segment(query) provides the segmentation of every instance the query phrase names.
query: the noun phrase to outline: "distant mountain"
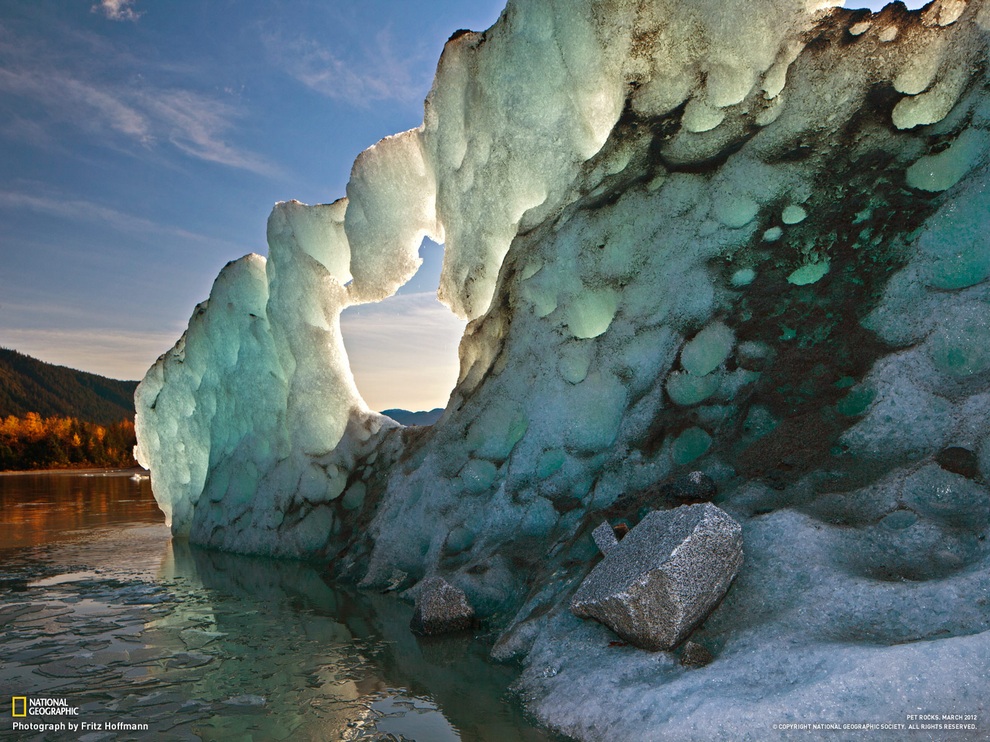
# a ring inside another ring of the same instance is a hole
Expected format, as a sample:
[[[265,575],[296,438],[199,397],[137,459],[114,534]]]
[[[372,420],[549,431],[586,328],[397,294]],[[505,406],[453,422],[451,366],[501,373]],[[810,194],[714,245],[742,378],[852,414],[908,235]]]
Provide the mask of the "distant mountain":
[[[429,411],[421,411],[413,412],[401,409],[391,409],[382,411],[382,413],[403,425],[409,425],[426,426],[434,424],[442,415],[444,411],[443,408],[436,408]]]
[[[6,348],[0,348],[0,418],[11,415],[22,417],[29,412],[35,412],[43,417],[65,416],[103,425],[108,425],[125,419],[134,421],[133,395],[138,382],[113,380],[97,375],[47,363]]]

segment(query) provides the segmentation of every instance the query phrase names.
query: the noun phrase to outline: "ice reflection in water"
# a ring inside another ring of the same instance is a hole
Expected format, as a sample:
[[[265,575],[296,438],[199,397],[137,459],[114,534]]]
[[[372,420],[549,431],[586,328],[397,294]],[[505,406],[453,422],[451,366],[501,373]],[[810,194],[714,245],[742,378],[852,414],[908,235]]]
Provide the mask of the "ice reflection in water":
[[[354,594],[329,587],[314,566],[206,552],[170,541],[162,524],[89,530],[86,539],[0,551],[0,627],[0,698],[16,695],[66,697],[82,709],[79,721],[148,723],[148,732],[116,732],[114,739],[395,740],[547,740],[548,735],[532,728],[504,694],[514,671],[485,662],[483,647],[464,636],[423,642],[408,631],[411,608],[392,596]],[[0,729],[11,729],[9,716]]]

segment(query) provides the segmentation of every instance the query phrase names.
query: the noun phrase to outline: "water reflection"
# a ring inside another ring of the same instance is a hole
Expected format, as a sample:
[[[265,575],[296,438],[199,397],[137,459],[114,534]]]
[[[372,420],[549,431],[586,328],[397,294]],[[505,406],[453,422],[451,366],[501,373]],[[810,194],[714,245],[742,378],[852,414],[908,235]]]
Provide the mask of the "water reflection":
[[[65,540],[47,548],[6,549],[0,562],[0,657],[0,698],[15,695],[65,697],[82,708],[81,720],[148,724],[148,731],[117,733],[117,739],[398,740],[546,740],[551,738],[532,727],[505,695],[515,671],[487,663],[483,646],[467,637],[421,640],[408,631],[411,608],[391,595],[368,595],[332,587],[312,565],[207,552],[170,541],[164,525],[91,528],[86,539]],[[0,730],[10,729],[10,717],[0,720]]]
[[[428,640],[416,637],[408,630],[412,609],[393,596],[367,595],[329,586],[313,566],[291,562],[278,562],[205,551],[174,543],[164,566],[163,579],[191,591],[181,602],[183,609],[168,617],[169,627],[183,639],[186,649],[206,653],[223,663],[223,673],[209,672],[196,687],[200,696],[218,699],[236,692],[265,700],[269,715],[265,735],[285,733],[316,738],[364,739],[385,733],[416,740],[546,740],[548,736],[530,727],[505,695],[513,671],[487,663],[483,648],[469,636]],[[225,717],[209,722],[217,738],[246,731],[239,726],[244,720]],[[193,595],[207,596],[194,602]]]
[[[164,668],[169,683],[184,682],[184,696],[210,705],[210,715],[199,720],[195,730],[204,739],[225,739],[253,734],[273,740],[294,737],[340,739],[344,730],[359,729],[369,712],[362,699],[387,690],[367,658],[381,650],[373,640],[361,643],[335,615],[341,601],[310,566],[204,552],[181,543],[171,544],[162,566],[161,580],[171,586],[175,600],[174,611],[148,624],[146,638],[173,658]]]
[[[87,472],[74,471],[14,474],[0,474],[0,549],[7,548],[44,545],[92,528],[125,523],[162,523],[165,519],[154,500],[148,479],[132,480],[133,470],[99,471]]]

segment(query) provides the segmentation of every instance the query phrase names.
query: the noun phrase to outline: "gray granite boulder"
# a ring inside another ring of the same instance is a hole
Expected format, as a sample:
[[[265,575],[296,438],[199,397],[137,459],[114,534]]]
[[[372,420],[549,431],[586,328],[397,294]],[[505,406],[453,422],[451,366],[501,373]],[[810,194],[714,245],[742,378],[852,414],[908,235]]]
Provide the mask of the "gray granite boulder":
[[[724,596],[743,561],[741,526],[726,513],[709,503],[650,513],[612,548],[582,583],[571,602],[572,613],[583,618],[594,618],[634,645],[651,650],[673,649],[688,636]]]
[[[412,631],[421,635],[438,635],[467,629],[471,627],[474,617],[474,611],[468,602],[464,592],[440,577],[432,577],[423,581],[416,599],[414,614],[410,623]]]
[[[592,531],[592,537],[596,545],[602,554],[607,554],[619,541],[612,526],[606,521],[604,521]]]

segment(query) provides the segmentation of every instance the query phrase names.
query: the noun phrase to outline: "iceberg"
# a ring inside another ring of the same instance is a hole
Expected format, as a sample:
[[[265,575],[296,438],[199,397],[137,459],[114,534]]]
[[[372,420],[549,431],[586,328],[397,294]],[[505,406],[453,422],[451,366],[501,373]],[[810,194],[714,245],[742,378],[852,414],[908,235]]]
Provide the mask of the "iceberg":
[[[345,198],[329,205],[277,204],[268,222],[268,258],[252,254],[225,267],[180,341],[151,368],[137,391],[137,454],[176,536],[218,549],[322,561],[338,579],[411,597],[424,580],[441,578],[463,593],[476,616],[498,636],[492,657],[522,661],[519,690],[539,720],[578,739],[768,739],[808,724],[876,723],[878,735],[892,737],[916,709],[977,716],[969,735],[985,734],[990,681],[990,213],[990,1],[935,0],[917,12],[895,3],[876,13],[807,0],[510,0],[496,25],[484,32],[457,32],[444,47],[421,127],[383,140],[356,158]],[[652,510],[667,509],[662,485],[697,470],[717,485],[714,503],[740,524],[747,557],[724,600],[689,638],[710,663],[616,645],[607,627],[577,619],[567,606],[599,557],[591,532],[604,520],[635,526]],[[460,374],[441,419],[428,428],[406,428],[367,407],[354,385],[338,324],[344,307],[383,300],[414,275],[423,236],[446,244],[439,299],[468,322],[459,350]]]

